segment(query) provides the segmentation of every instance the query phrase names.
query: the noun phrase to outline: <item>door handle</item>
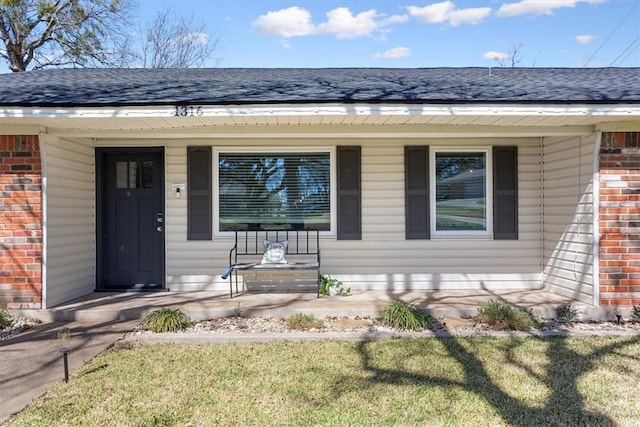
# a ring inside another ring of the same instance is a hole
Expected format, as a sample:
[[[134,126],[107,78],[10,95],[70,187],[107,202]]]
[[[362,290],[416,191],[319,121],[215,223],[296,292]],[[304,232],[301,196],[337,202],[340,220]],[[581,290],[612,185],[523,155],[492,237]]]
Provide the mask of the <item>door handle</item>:
[[[156,229],[158,232],[162,232],[163,230],[163,226],[159,225],[161,226],[157,226]]]

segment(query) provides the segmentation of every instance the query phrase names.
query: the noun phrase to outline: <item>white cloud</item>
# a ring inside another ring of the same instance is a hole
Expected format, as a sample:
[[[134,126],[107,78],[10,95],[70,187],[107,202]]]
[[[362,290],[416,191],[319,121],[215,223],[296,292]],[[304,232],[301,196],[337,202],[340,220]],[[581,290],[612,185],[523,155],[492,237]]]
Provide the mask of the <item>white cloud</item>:
[[[305,36],[315,33],[315,29],[311,21],[311,15],[307,10],[299,7],[291,7],[286,9],[282,9],[278,11],[271,11],[266,14],[259,17],[253,23],[254,28],[263,34],[280,36],[284,37]]]
[[[575,37],[575,41],[580,44],[587,44],[592,43],[595,39],[596,37],[592,35],[579,35]]]
[[[488,6],[484,8],[471,8],[465,9],[455,10],[450,14],[449,22],[451,26],[457,26],[463,24],[477,24],[483,21],[492,11]]]
[[[444,1],[444,2],[432,4],[424,7],[408,6],[407,9],[409,11],[410,15],[425,23],[436,24],[446,22],[450,14],[455,7],[452,1]]]
[[[515,3],[504,3],[499,9],[497,13],[500,16],[514,16],[530,14],[534,14],[538,15],[543,14],[551,15],[555,9],[564,8],[571,8],[580,3],[600,3],[607,0],[522,0]]]
[[[376,53],[373,58],[396,59],[407,57],[411,55],[411,49],[404,47],[398,47],[391,49],[381,53]]]
[[[493,60],[498,61],[503,61],[509,58],[509,54],[503,52],[493,51],[488,51],[483,54],[483,59]]]
[[[393,15],[388,17],[382,17],[378,22],[378,27],[376,33],[381,41],[386,41],[386,35],[392,31],[392,26],[395,24],[400,24],[405,23],[409,21],[409,15]]]
[[[341,7],[332,10],[327,13],[327,21],[317,26],[318,32],[335,34],[337,38],[341,39],[346,38],[353,38],[365,36],[369,36],[379,27],[376,18],[377,14],[374,9],[354,15],[351,12],[348,8]]]
[[[377,13],[375,9],[368,10],[355,15],[346,7],[335,8],[326,13],[326,21],[319,24],[313,24],[310,12],[303,8],[295,7],[275,11],[271,11],[257,18],[253,23],[254,28],[263,34],[279,36],[287,38],[301,36],[307,36],[317,34],[333,34],[339,39],[362,37],[370,37],[377,33],[384,34],[390,31],[391,25],[407,22],[409,18],[405,15],[395,15],[389,16]]]
[[[422,22],[430,24],[438,24],[447,23],[452,26],[458,26],[462,24],[478,24],[491,14],[492,10],[490,7],[477,8],[457,9],[455,5],[452,1],[446,1],[432,4],[424,7],[410,6],[406,8],[410,15]]]
[[[401,23],[405,23],[408,22],[409,18],[407,15],[392,15],[391,17],[385,18],[380,21],[381,26],[385,26],[393,24]]]

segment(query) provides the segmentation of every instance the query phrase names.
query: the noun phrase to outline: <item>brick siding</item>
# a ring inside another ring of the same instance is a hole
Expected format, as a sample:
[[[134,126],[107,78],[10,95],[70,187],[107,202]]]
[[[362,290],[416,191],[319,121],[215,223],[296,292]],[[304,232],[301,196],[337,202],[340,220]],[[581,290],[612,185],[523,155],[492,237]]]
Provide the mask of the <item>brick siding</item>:
[[[616,132],[614,133],[604,133],[599,157],[600,191],[599,225],[600,229],[600,306],[621,306],[640,305],[640,144],[638,132]]]
[[[42,211],[41,166],[40,150],[37,136],[0,135],[0,305],[10,309],[29,308],[42,308]]]

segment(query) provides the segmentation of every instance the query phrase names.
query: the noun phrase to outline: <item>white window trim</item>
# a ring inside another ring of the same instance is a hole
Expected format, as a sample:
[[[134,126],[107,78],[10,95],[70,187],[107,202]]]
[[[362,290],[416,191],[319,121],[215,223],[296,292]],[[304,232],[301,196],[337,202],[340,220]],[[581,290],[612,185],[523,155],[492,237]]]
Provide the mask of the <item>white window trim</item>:
[[[429,158],[429,192],[430,214],[430,230],[432,239],[449,239],[464,238],[493,239],[493,169],[492,148],[485,146],[473,146],[457,147],[437,146],[435,147],[430,147]],[[486,220],[486,230],[436,230],[436,161],[435,163],[436,153],[451,153],[480,152],[485,154],[486,163],[485,180],[486,202],[485,206]]]
[[[299,148],[293,147],[276,147],[254,146],[241,147],[229,146],[214,147],[213,160],[213,199],[214,237],[227,237],[233,235],[233,232],[227,231],[220,231],[219,208],[219,159],[220,153],[254,153],[258,154],[265,153],[318,153],[329,152],[330,168],[330,231],[320,231],[320,236],[335,236],[337,228],[337,179],[336,148],[323,146]]]

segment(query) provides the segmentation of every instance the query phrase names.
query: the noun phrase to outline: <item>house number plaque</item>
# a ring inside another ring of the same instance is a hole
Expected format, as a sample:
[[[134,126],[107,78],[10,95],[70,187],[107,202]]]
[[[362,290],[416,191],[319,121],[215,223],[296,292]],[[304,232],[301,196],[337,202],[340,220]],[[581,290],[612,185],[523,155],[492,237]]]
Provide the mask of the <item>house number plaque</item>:
[[[186,105],[176,105],[175,110],[174,117],[182,117],[191,116],[189,117],[198,116],[203,116],[204,112],[202,106]]]

